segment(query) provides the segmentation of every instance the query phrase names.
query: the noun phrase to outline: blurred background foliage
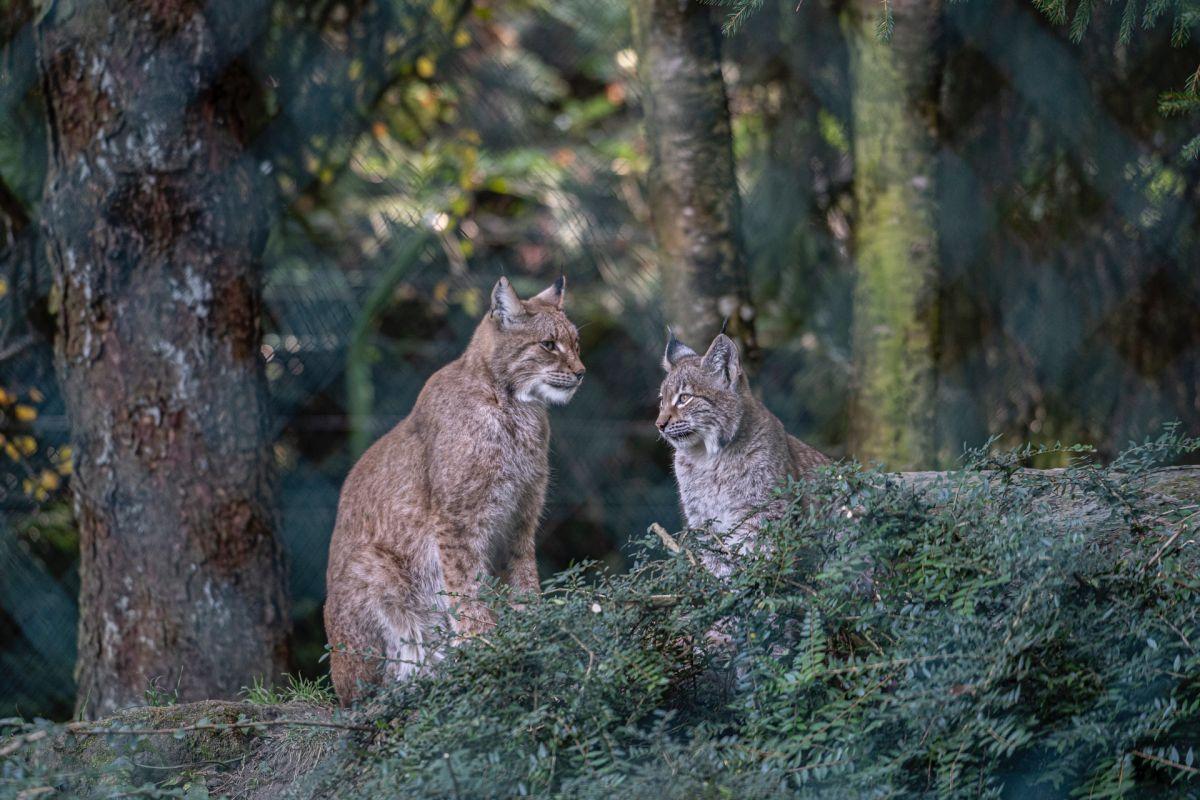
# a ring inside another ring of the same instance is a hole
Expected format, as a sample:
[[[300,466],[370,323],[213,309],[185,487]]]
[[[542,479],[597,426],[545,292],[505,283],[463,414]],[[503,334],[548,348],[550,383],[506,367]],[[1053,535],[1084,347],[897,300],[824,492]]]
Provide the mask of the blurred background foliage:
[[[664,327],[643,182],[648,167],[626,0],[340,0],[273,3],[239,68],[268,90],[254,119],[253,156],[272,181],[271,232],[264,260],[266,314],[262,353],[271,390],[282,534],[290,552],[297,670],[322,673],[324,566],[340,481],[364,446],[404,416],[428,375],[460,351],[485,308],[486,288],[503,273],[526,295],[567,274],[569,313],[579,325],[589,380],[570,407],[553,411],[553,485],[544,515],[540,564],[543,577],[585,557],[621,566],[626,539],[653,521],[679,522],[668,453],[652,429]],[[1200,429],[1200,162],[1187,158],[1196,133],[1194,111],[1200,47],[1179,34],[1197,30],[1194,12],[1124,37],[1122,6],[1098,5],[1085,26],[1023,0],[973,1],[944,7],[936,140],[938,275],[933,304],[934,442],[924,467],[952,466],[964,443],[1086,441],[1106,456],[1177,418],[1189,432]],[[755,386],[791,431],[837,457],[849,457],[855,226],[853,90],[843,3],[829,0],[762,0],[723,44],[747,255],[763,355]],[[32,3],[0,0],[0,508],[0,714],[68,716],[73,698],[76,545],[65,482],[71,468],[66,423],[53,372],[54,292],[38,240],[45,129],[33,55]]]

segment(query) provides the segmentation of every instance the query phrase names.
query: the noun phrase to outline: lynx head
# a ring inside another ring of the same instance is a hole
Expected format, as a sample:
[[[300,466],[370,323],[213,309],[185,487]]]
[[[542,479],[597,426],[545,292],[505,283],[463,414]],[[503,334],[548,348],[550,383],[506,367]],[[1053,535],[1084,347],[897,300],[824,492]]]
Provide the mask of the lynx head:
[[[742,400],[740,391],[746,384],[737,347],[733,340],[722,333],[714,339],[705,355],[701,356],[679,341],[670,333],[662,364],[667,373],[660,390],[660,410],[656,423],[663,437],[676,449],[694,449],[703,447],[711,456],[731,441],[742,419]]]
[[[568,402],[581,384],[586,370],[580,359],[578,331],[562,310],[565,294],[565,277],[560,276],[554,284],[529,300],[521,300],[505,277],[501,277],[492,290],[489,316],[494,329],[492,367],[512,390],[518,401],[560,405]]]

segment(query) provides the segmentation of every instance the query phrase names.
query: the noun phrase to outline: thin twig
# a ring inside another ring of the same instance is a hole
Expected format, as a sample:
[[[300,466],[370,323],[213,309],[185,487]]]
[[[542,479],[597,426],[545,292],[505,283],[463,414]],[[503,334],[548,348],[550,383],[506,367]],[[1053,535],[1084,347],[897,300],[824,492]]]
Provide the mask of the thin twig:
[[[1180,528],[1175,531],[1164,543],[1154,555],[1147,563],[1146,568],[1148,569],[1156,564],[1168,549],[1179,537],[1187,528]]]
[[[1154,762],[1194,775],[1200,775],[1200,769],[1188,766],[1184,764],[1159,757],[1153,755],[1139,750],[1133,750],[1132,754],[1146,760]]]
[[[585,677],[589,676],[594,664],[595,658],[594,652],[590,649],[573,633],[565,628],[561,628],[576,644],[588,654],[588,664],[585,673]]]
[[[66,726],[65,733],[81,736],[128,735],[171,735],[182,733],[201,731],[216,731],[273,727],[313,727],[370,732],[375,731],[375,727],[330,721],[287,719],[282,719],[239,722],[231,723],[201,723],[173,728],[98,728],[82,723],[71,723]]]
[[[145,764],[134,761],[130,761],[134,766],[140,769],[155,770],[183,770],[206,766],[218,765],[222,766],[234,763],[240,761],[245,761],[248,756],[245,754],[224,760],[213,760],[213,759],[182,764],[169,764],[163,765]]]

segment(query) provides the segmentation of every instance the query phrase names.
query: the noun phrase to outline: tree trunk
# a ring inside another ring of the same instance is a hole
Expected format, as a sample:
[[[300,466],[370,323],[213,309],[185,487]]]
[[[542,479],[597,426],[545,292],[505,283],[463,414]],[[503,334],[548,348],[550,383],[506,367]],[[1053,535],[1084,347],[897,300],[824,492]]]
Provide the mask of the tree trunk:
[[[636,0],[633,5],[633,24],[643,95],[647,142],[651,160],[648,190],[650,212],[658,248],[668,320],[681,340],[696,349],[706,347],[728,317],[728,333],[738,339],[751,362],[758,356],[754,327],[755,310],[750,300],[747,273],[740,237],[740,206],[733,158],[730,119],[721,69],[721,32],[713,9],[694,0]]]
[[[263,370],[259,356],[260,311],[259,258],[266,230],[259,173],[247,156],[242,104],[257,88],[235,58],[253,32],[260,5],[168,0],[92,0],[86,3],[54,2],[38,28],[38,51],[50,132],[50,160],[43,205],[44,228],[60,311],[55,360],[71,425],[75,456],[74,507],[82,541],[77,704],[81,714],[92,717],[141,700],[151,681],[184,699],[230,696],[257,676],[269,679],[286,668],[288,612],[283,554],[273,523]]]
[[[855,0],[848,13],[851,55],[853,140],[858,217],[855,233],[856,281],[853,336],[856,388],[851,427],[851,450],[862,460],[881,460],[894,470],[930,465],[934,457],[934,406],[935,400],[934,343],[938,262],[935,210],[937,97],[940,73],[938,51],[940,3],[921,0],[895,0],[883,7],[875,0]],[[877,19],[886,6],[893,11],[895,27],[890,41],[883,41],[876,32]]]

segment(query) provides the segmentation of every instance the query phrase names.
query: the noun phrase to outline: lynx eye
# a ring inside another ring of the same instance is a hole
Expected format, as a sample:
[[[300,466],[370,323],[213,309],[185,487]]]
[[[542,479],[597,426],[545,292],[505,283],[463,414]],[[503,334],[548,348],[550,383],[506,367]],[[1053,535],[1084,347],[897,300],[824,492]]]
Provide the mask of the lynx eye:
[[[556,348],[556,344],[555,340],[544,340],[540,342],[540,346],[545,350],[549,352],[553,352]]]
[[[677,397],[676,405],[681,406],[685,405],[690,402],[694,397],[690,394],[686,393],[682,393]]]

